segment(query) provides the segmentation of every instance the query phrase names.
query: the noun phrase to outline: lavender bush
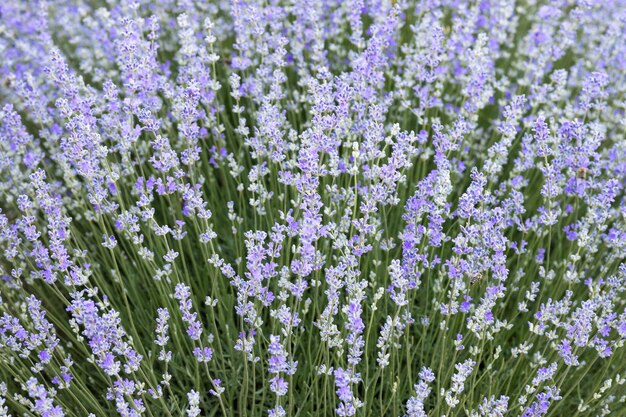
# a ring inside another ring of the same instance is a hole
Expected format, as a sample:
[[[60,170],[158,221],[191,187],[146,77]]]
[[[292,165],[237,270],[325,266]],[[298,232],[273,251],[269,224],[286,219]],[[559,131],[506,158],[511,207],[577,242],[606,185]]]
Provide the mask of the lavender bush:
[[[105,416],[468,416],[626,416],[626,2],[595,1],[427,0],[215,0],[4,0],[0,8],[0,416],[84,417]]]

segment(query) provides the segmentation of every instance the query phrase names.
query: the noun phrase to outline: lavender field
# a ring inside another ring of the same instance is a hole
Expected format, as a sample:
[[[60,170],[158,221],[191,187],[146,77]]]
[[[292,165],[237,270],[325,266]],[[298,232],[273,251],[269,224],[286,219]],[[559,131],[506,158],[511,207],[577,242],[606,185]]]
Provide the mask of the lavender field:
[[[314,417],[337,416],[382,417],[626,417],[626,2],[622,0],[479,0],[0,0],[0,417],[107,417]]]

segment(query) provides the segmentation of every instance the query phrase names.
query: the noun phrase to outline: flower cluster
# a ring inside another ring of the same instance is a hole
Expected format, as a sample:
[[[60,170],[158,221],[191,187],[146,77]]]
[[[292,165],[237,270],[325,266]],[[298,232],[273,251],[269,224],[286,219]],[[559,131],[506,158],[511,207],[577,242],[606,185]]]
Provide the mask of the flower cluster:
[[[626,6],[623,0],[590,1],[436,0],[242,0],[202,2],[187,0],[25,0],[0,3],[0,416],[348,416],[623,416],[626,398]]]

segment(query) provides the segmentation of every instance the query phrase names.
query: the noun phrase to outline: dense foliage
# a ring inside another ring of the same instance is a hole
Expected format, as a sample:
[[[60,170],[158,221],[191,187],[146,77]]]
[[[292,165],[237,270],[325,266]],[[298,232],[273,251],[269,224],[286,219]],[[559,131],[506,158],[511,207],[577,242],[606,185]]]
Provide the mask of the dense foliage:
[[[626,416],[626,3],[621,1],[403,0],[4,0],[0,12],[0,416],[373,416]]]

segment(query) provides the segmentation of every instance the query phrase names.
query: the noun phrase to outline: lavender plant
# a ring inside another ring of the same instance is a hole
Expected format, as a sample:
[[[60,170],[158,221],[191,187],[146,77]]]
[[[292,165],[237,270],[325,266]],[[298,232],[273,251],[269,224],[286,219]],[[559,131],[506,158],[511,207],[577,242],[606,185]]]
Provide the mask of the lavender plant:
[[[626,5],[625,1],[397,0],[216,0],[7,0],[0,6],[0,416],[83,417],[108,416],[344,416],[453,417],[626,416]]]

